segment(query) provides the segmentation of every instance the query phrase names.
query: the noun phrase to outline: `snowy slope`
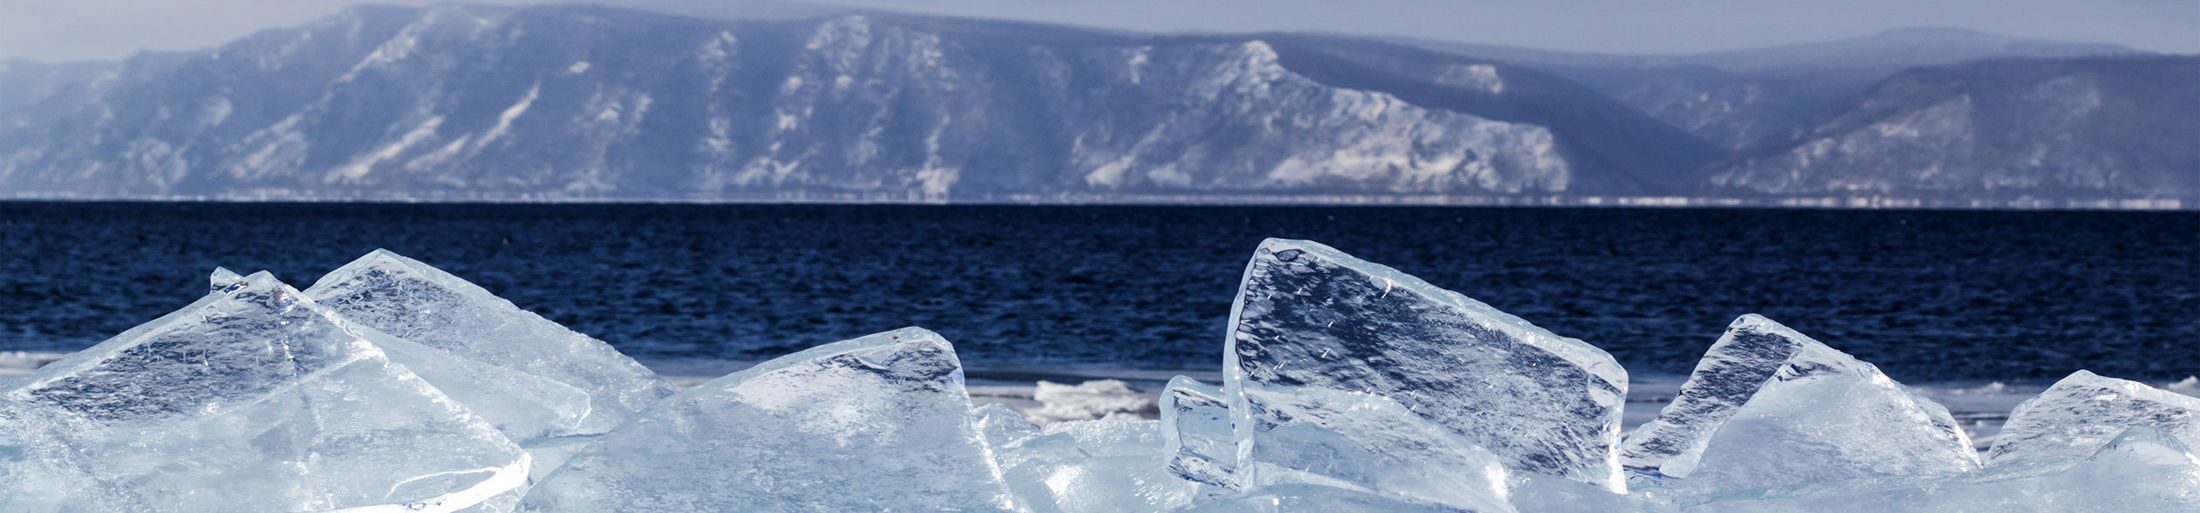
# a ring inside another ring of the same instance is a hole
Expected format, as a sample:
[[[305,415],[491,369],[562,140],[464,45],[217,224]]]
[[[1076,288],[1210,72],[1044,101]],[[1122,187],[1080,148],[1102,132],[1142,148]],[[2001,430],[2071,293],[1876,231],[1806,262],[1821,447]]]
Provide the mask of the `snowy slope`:
[[[1657,56],[1582,54],[1496,46],[1423,41],[1409,42],[1418,46],[1534,66],[1590,86],[1656,118],[1729,148],[1742,148],[1774,135],[1814,114],[1868,91],[1873,85],[1909,68],[1951,65],[1987,59],[2105,56],[2139,54],[2137,50],[2115,45],[2020,38],[1951,28],[1913,28],[1894,30],[1847,39],[1685,55]]]
[[[1880,84],[1871,91],[1711,169],[1712,186],[1736,192],[1781,195],[1872,195],[2003,200],[2022,197],[2124,199],[2200,197],[2200,145],[2194,145],[2200,122],[2200,57],[2100,57],[2075,59],[2012,59],[1907,71]]]
[[[96,198],[180,197],[416,200],[759,199],[946,201],[1129,197],[1630,195],[1671,193],[1669,179],[1719,158],[1720,150],[1561,79],[1520,68],[1382,45],[1351,46],[1352,55],[1379,55],[1406,65],[1336,72],[1343,43],[1295,36],[1147,37],[1012,23],[857,14],[805,20],[708,20],[593,7],[555,6],[521,8],[451,5],[425,8],[364,7],[294,29],[269,31],[205,52],[134,57],[69,94],[44,96],[0,113],[0,196]]]

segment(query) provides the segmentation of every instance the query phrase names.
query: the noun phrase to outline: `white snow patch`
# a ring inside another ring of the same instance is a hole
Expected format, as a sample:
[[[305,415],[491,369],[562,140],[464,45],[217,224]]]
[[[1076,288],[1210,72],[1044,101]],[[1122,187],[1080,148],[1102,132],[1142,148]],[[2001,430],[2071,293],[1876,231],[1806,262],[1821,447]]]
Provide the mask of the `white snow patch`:
[[[463,135],[438,149],[407,162],[405,166],[407,170],[416,171],[426,169],[442,163],[461,153],[472,140],[473,135]]]
[[[1435,81],[1440,84],[1476,90],[1495,95],[1503,93],[1505,85],[1496,67],[1488,64],[1476,64],[1472,65],[1448,65],[1438,76]]]
[[[1126,68],[1130,82],[1135,85],[1141,84],[1144,73],[1149,64],[1152,50],[1152,46],[1142,46],[1133,50],[1126,63]]]
[[[729,31],[721,31],[714,39],[703,46],[702,53],[697,57],[707,61],[722,62],[730,59],[738,52],[738,39]]]
[[[480,140],[480,144],[485,146],[489,143],[499,139],[507,133],[515,120],[526,112],[534,101],[539,97],[540,89],[540,82],[537,82],[524,94],[522,98],[500,113],[497,123],[491,129],[486,132]]]
[[[301,161],[310,144],[306,137],[297,128],[304,121],[301,113],[294,113],[268,127],[261,129],[246,137],[247,142],[263,141],[261,146],[230,166],[229,173],[236,178],[247,179],[258,177],[280,168],[293,167]]]
[[[354,181],[362,178],[371,173],[377,165],[401,155],[414,145],[435,135],[437,129],[443,120],[440,115],[430,118],[398,139],[374,151],[358,157],[351,162],[338,168],[332,178],[339,178],[349,181]]]
[[[233,113],[234,107],[231,101],[225,97],[216,97],[205,106],[200,122],[201,127],[209,127],[218,126]]]

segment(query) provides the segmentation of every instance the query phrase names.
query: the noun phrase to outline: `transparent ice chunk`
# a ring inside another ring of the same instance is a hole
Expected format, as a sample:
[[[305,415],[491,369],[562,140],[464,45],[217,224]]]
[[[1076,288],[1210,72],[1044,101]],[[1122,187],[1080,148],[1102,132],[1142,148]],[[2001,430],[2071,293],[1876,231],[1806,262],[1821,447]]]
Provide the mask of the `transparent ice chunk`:
[[[1057,423],[993,448],[1011,490],[1035,513],[1159,513],[1190,504],[1196,497],[1200,485],[1174,476],[1167,467],[1167,454],[1162,450],[1163,427],[1158,421],[1129,419],[1120,416],[1107,419]]]
[[[1015,506],[976,426],[959,363],[949,343],[930,331],[908,328],[810,348],[709,382],[667,399],[624,423],[538,482],[522,502],[521,511],[593,513],[788,511],[1012,511]]]
[[[463,358],[445,351],[425,346],[363,326],[356,326],[361,336],[381,349],[389,360],[406,368],[496,427],[509,438],[525,446],[535,439],[568,436],[578,431],[591,407],[588,393],[567,384],[515,370]],[[243,282],[243,277],[218,267],[209,279],[216,293]],[[538,457],[535,464],[539,466],[557,461]]]
[[[449,353],[361,327],[366,338],[384,351],[389,360],[405,367],[496,427],[509,438],[524,444],[531,440],[569,436],[578,431],[590,412],[590,394],[564,383],[506,368],[457,357]]]
[[[1211,495],[1237,488],[1232,476],[1236,471],[1237,446],[1228,403],[1221,389],[1183,376],[1177,376],[1168,383],[1160,398],[1160,421],[1164,437],[1164,452],[1169,455],[1169,469],[1178,476],[1212,488],[1204,493]]]
[[[1564,477],[1618,491],[1625,490],[1616,455],[1628,375],[1608,354],[1579,340],[1561,337],[1474,300],[1381,265],[1363,261],[1316,242],[1271,239],[1260,245],[1248,266],[1232,316],[1225,354],[1225,388],[1314,387],[1378,394],[1496,454],[1513,470]]]
[[[1513,480],[1502,459],[1452,431],[1423,418],[1397,402],[1378,395],[1318,388],[1251,387],[1244,390],[1243,410],[1232,410],[1238,424],[1250,428],[1238,430],[1239,464],[1236,482],[1247,489],[1284,484],[1311,484],[1358,490],[1429,504],[1436,504],[1489,513],[1512,512],[1508,499]]]
[[[472,509],[525,485],[529,457],[503,435],[403,367],[391,363],[362,329],[260,272],[177,311],[46,366],[0,393],[0,417],[12,434],[0,443],[0,507],[11,513],[98,511],[163,512],[310,511],[352,508],[446,512]]]
[[[2188,445],[2200,444],[2200,399],[2155,388],[2137,382],[2105,377],[2081,370],[2061,380],[2039,395],[2020,404],[2013,412],[1989,451],[1990,463],[1997,466],[2015,462],[2072,460],[2093,452],[2127,429],[2140,426],[2158,429]]]
[[[346,317],[400,338],[479,362],[515,370],[566,384],[590,395],[590,409],[578,428],[579,434],[600,433],[673,391],[671,386],[638,363],[604,343],[522,309],[469,282],[422,263],[385,250],[377,250],[323,276],[306,293]]]
[[[1668,476],[1691,478],[1691,487],[1730,490],[1881,476],[1934,476],[1966,472],[1979,467],[1970,439],[1945,408],[1883,375],[1877,368],[1759,315],[1745,315],[1731,324],[1726,334],[1710,348],[1673,403],[1654,421],[1637,430],[1624,451],[1630,466]]]
[[[995,403],[978,407],[973,410],[975,428],[991,447],[1000,447],[1038,434],[1040,430],[1038,426],[1030,422],[1020,413],[1006,405]]]
[[[218,267],[209,275],[209,283],[210,291],[215,292],[219,292],[229,287],[237,285],[245,281],[245,277],[226,268]]]

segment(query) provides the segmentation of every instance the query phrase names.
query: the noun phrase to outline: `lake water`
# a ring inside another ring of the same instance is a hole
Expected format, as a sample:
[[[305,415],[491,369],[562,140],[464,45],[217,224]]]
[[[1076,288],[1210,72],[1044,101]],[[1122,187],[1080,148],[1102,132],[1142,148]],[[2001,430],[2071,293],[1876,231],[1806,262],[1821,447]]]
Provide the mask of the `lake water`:
[[[1208,370],[1219,365],[1223,325],[1245,260],[1263,237],[1311,238],[1461,292],[1557,332],[1604,347],[1636,374],[1684,374],[1730,320],[1743,313],[1763,313],[1913,382],[2054,379],[2082,367],[2113,376],[2169,381],[2200,372],[2200,213],[1475,208],[868,206],[834,205],[483,205],[0,203],[0,350],[63,351],[84,347],[188,303],[203,293],[205,274],[218,264],[243,272],[265,269],[298,286],[379,246],[449,269],[523,306],[647,359],[758,360],[822,343],[908,325],[929,327],[955,342],[962,357],[974,365]]]

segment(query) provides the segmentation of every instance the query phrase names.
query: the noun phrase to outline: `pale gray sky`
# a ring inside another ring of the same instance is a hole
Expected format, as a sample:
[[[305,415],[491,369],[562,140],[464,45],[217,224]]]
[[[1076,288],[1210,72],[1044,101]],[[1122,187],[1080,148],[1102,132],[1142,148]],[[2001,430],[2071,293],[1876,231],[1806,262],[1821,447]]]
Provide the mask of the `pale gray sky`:
[[[1944,26],[2031,37],[2117,43],[2149,50],[2200,54],[2200,0],[1248,0],[830,0],[841,5],[972,16],[1010,18],[1155,31],[1313,30],[1392,35],[1609,53],[1685,53],[1841,38],[1904,27]],[[298,24],[358,2],[346,0],[0,0],[0,59],[25,58],[50,61],[117,58],[140,49],[185,49],[212,46],[260,29]],[[607,4],[726,4],[727,0],[603,0]],[[739,6],[716,5],[705,10],[738,12]],[[421,4],[425,0],[388,0],[376,3]],[[488,0],[492,3],[525,3],[542,0]]]

